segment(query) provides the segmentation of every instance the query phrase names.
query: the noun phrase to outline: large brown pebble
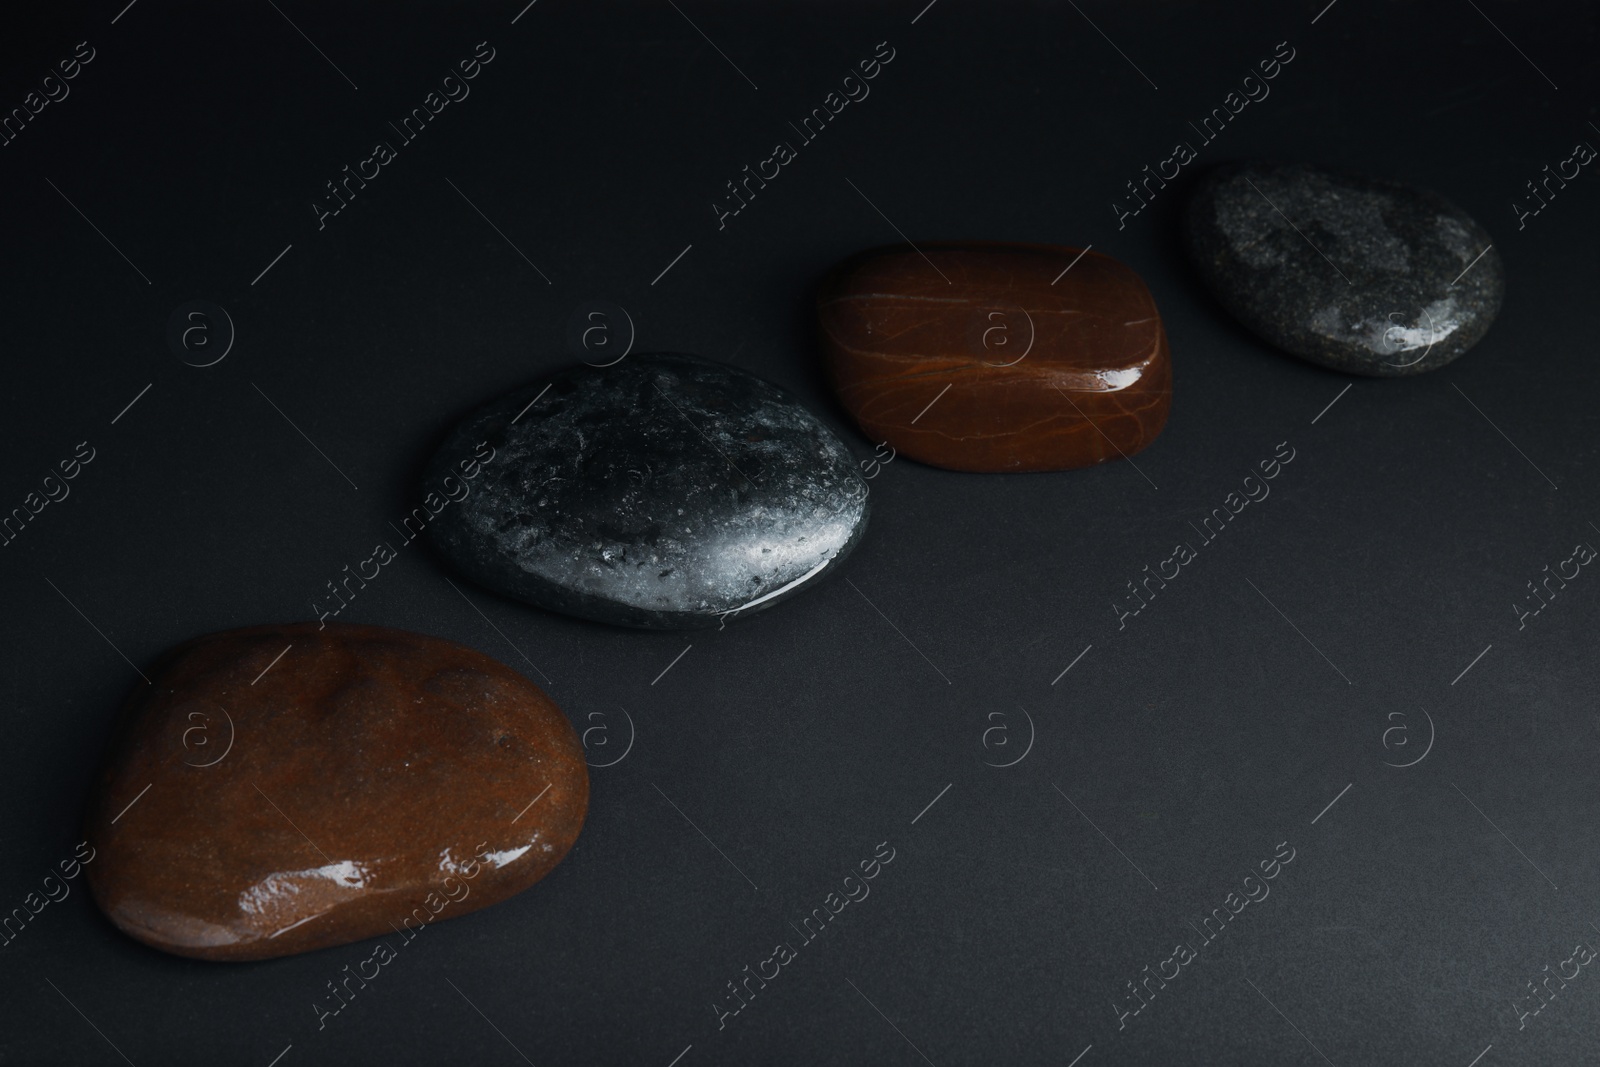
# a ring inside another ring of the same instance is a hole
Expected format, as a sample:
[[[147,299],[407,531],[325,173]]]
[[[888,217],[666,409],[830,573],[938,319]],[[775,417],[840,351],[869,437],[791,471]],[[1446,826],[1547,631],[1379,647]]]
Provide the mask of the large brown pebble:
[[[87,874],[97,903],[121,930],[153,947],[190,957],[235,961],[283,956],[425,925],[505,900],[542,878],[564,857],[579,835],[588,804],[588,773],[577,736],[564,714],[530,681],[482,653],[435,637],[371,626],[305,623],[240,629],[201,637],[170,651],[127,700],[125,733],[90,805],[86,837],[100,852]]]
[[[954,470],[988,472],[1065,470],[1130,455],[1149,445],[1163,429],[1170,405],[1171,371],[1167,338],[1152,296],[1136,272],[1111,257],[1066,247],[996,242],[961,242],[875,249],[856,255],[835,269],[821,288],[816,304],[827,372],[841,401],[867,436],[923,463]]]

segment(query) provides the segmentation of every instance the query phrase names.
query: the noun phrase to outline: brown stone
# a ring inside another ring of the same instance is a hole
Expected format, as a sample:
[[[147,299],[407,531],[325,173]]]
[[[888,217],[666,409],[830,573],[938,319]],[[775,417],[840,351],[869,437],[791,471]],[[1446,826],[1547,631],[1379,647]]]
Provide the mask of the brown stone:
[[[1136,272],[1110,257],[1066,247],[996,242],[958,242],[882,248],[860,253],[834,269],[818,295],[818,313],[827,372],[840,399],[872,442],[885,441],[900,454],[943,468],[965,471],[1039,471],[1078,468],[1137,452],[1150,444],[1165,425],[1170,401],[1170,359],[1166,335],[1152,296]]]
[[[587,809],[588,777],[582,750],[571,723],[540,689],[514,671],[477,651],[434,637],[373,626],[304,623],[253,627],[200,637],[169,652],[126,701],[124,735],[90,805],[86,836],[100,854],[87,873],[98,905],[122,931],[154,947],[184,956],[232,960],[269,958],[417,928],[507,899],[549,873],[575,843]]]

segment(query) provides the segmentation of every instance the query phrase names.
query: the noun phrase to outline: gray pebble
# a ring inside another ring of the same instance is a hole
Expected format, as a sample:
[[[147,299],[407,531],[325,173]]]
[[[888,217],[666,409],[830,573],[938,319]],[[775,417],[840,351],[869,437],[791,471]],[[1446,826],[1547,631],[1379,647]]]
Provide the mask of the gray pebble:
[[[483,441],[495,450],[464,500],[446,507],[429,527],[436,546],[463,574],[504,595],[559,612],[613,624],[656,629],[709,627],[768,607],[819,580],[850,552],[864,533],[868,515],[868,489],[845,445],[826,426],[779,387],[730,366],[682,354],[642,354],[609,368],[577,367],[508,394],[467,417],[431,461],[424,481],[429,489],[459,472]]]
[[[1421,373],[1451,363],[1484,336],[1500,307],[1504,293],[1504,268],[1488,234],[1469,216],[1433,192],[1390,182],[1319,170],[1307,164],[1253,163],[1226,164],[1204,178],[1188,205],[1185,226],[1188,249],[1202,277],[1219,301],[1254,333],[1283,350],[1314,363],[1355,374],[1391,377]]]

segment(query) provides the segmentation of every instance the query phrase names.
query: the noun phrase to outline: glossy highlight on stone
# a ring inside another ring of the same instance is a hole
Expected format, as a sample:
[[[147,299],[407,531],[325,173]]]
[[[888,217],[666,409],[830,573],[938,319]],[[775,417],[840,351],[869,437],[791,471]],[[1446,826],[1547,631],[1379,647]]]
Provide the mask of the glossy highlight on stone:
[[[1453,361],[1482,339],[1498,312],[1504,295],[1504,267],[1490,237],[1471,217],[1435,193],[1393,182],[1322,170],[1305,164],[1254,162],[1225,165],[1204,177],[1187,208],[1185,227],[1190,255],[1205,283],[1229,312],[1265,341],[1309,362],[1355,374],[1386,377],[1423,373]]]
[[[373,626],[303,623],[252,627],[201,637],[169,651],[125,702],[122,738],[91,802],[85,835],[99,852],[87,875],[97,904],[122,931],[149,945],[178,955],[217,960],[248,960],[282,956],[425,926],[505,900],[544,877],[572,848],[587,812],[588,778],[581,746],[567,717],[532,682],[480,652],[438,638]]]
[[[442,554],[464,574],[501,594],[569,615],[636,628],[681,629],[715,626],[767,608],[814,583],[847,556],[864,532],[868,515],[867,487],[847,449],[834,433],[783,390],[740,369],[687,354],[635,354],[612,367],[575,367],[504,396],[467,417],[438,451],[425,474],[425,484],[439,484],[485,440],[495,450],[475,490],[428,528]]]
[[[1168,341],[1152,296],[1135,271],[1100,253],[1059,246],[990,242],[950,242],[874,249],[860,253],[834,269],[818,291],[817,310],[825,366],[837,395],[867,436],[921,462],[958,471],[1013,472],[1074,469],[1130,455],[1148,446],[1163,429],[1170,405],[1171,375]]]

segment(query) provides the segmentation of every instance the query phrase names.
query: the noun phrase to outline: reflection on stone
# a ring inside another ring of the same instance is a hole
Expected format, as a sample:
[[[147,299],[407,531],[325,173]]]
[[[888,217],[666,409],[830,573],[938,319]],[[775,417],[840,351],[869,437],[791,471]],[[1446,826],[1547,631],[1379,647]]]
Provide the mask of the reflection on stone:
[[[927,464],[962,471],[1040,471],[1078,468],[1133,454],[1151,444],[1165,424],[1170,402],[1170,358],[1162,322],[1148,289],[1130,268],[1099,253],[1055,246],[965,241],[875,249],[858,254],[836,268],[822,286],[817,305],[825,365],[838,396],[868,437]]]
[[[1398,376],[1426,372],[1451,362],[1482,338],[1498,312],[1504,293],[1504,267],[1487,234],[1474,220],[1436,194],[1395,183],[1327,172],[1302,164],[1251,163],[1222,166],[1204,179],[1189,204],[1186,223],[1189,250],[1200,274],[1221,303],[1254,333],[1285,351],[1323,366],[1369,376]]]
[[[86,835],[100,853],[87,875],[99,906],[125,933],[166,952],[208,959],[261,959],[350,942],[458,915],[504,900],[546,875],[575,843],[587,809],[587,772],[575,732],[561,711],[530,681],[477,651],[433,637],[371,626],[303,623],[235,630],[203,637],[174,649],[129,698],[123,738],[91,804]],[[225,707],[237,731],[227,756],[203,767],[184,761],[187,708]]]

